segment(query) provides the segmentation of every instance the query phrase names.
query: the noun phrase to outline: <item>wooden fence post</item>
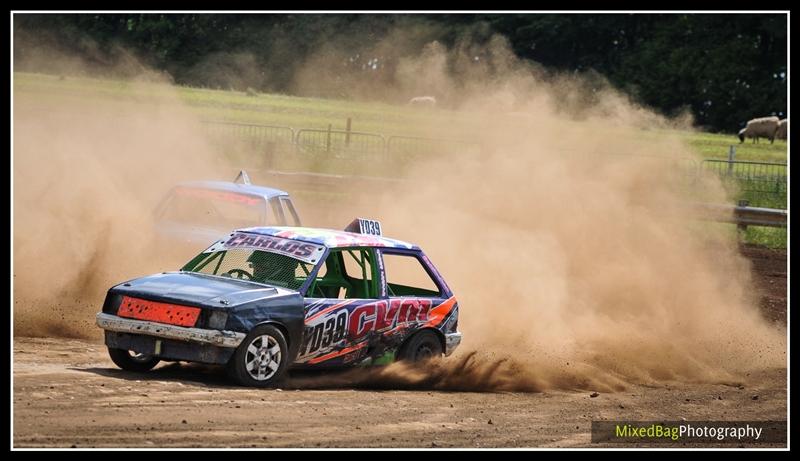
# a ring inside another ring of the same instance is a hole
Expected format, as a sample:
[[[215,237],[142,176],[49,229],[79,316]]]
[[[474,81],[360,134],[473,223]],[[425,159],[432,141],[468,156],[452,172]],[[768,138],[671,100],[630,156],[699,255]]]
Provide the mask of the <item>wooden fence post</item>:
[[[332,125],[333,124],[329,124],[328,127],[327,133],[326,148],[326,152],[330,152],[331,137]]]
[[[732,176],[733,170],[733,164],[735,157],[736,148],[734,145],[730,145],[729,149],[728,158],[728,168],[727,172],[729,177]]]

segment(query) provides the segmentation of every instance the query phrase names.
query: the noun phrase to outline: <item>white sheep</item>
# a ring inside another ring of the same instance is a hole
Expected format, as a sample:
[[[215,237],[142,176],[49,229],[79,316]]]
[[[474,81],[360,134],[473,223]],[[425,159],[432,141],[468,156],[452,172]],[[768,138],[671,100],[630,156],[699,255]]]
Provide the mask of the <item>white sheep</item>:
[[[419,96],[411,99],[408,104],[414,106],[431,107],[435,107],[437,102],[435,97],[431,96]]]
[[[738,136],[741,144],[747,138],[753,138],[753,143],[757,142],[759,137],[765,137],[769,139],[771,143],[774,142],[776,133],[780,121],[778,117],[775,116],[765,117],[753,119],[747,122],[746,127],[739,131]]]
[[[781,139],[785,140],[787,139],[788,123],[788,119],[784,119],[779,122],[779,123],[777,131],[775,136],[777,139]]]

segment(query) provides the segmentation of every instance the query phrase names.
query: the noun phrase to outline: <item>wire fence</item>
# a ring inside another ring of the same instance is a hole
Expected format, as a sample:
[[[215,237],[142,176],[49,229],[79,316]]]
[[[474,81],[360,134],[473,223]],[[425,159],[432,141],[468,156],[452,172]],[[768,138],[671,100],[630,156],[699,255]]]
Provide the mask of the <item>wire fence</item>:
[[[701,162],[700,174],[713,174],[717,176],[727,185],[736,191],[740,200],[745,200],[752,205],[767,206],[774,208],[786,208],[788,192],[788,173],[787,164],[781,163],[707,159]]]
[[[466,154],[480,154],[483,148],[479,143],[461,140],[392,135],[387,137],[382,134],[333,129],[316,129],[254,124],[228,121],[208,120],[203,122],[208,137],[224,146],[239,143],[263,153],[269,159],[264,165],[273,165],[272,159],[276,153],[294,153],[319,158],[332,158],[354,160],[408,160],[432,156],[442,152],[457,151]],[[678,174],[686,183],[693,184],[702,176],[712,174],[717,176],[734,191],[739,200],[746,200],[750,205],[777,208],[786,208],[787,202],[788,176],[787,164],[733,160],[733,147],[727,160],[710,159],[698,160],[691,158],[664,158],[663,169],[671,174]],[[649,157],[643,154],[636,157]]]
[[[376,134],[341,130],[299,129],[295,138],[295,145],[297,149],[303,152],[315,154],[329,154],[341,158],[345,157],[352,158],[373,157],[377,155],[385,155],[386,143],[384,136]]]
[[[256,148],[279,145],[292,148],[296,152],[309,154],[330,156],[338,158],[388,157],[401,158],[431,155],[444,151],[457,149],[461,151],[480,152],[479,143],[460,140],[442,139],[408,136],[385,136],[381,134],[335,129],[314,129],[308,128],[296,129],[284,126],[261,125],[227,121],[207,120],[203,122],[207,135],[216,141],[224,142],[243,141],[248,145]]]
[[[280,126],[262,125],[245,123],[222,121],[203,121],[207,134],[213,137],[228,137],[232,136],[241,139],[245,139],[253,141],[257,143],[281,143],[290,144],[294,143],[295,135],[295,131],[292,127]]]

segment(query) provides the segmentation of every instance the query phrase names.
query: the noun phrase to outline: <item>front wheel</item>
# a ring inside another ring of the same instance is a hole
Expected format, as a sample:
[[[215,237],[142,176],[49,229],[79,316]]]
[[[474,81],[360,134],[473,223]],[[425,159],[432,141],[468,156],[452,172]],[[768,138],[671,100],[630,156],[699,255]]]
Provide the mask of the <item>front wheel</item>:
[[[122,369],[128,371],[141,372],[148,371],[155,367],[160,361],[160,359],[150,355],[138,353],[124,349],[108,348],[109,355],[114,363]]]
[[[239,346],[228,364],[228,373],[234,380],[243,385],[254,387],[268,387],[273,385],[284,376],[289,364],[288,349],[284,335],[279,329],[271,325],[260,325],[253,329]]]
[[[423,330],[413,335],[400,349],[397,356],[398,360],[417,363],[432,359],[441,357],[443,353],[442,344],[437,334],[429,330]]]

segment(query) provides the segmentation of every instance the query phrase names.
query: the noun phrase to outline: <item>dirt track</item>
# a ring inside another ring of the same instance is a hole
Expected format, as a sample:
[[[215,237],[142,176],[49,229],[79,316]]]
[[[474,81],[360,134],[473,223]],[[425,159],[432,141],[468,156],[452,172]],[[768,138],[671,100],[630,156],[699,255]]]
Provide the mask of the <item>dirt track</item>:
[[[759,291],[760,307],[766,318],[785,325],[787,320],[787,257],[786,250],[773,250],[751,245],[741,247],[741,252],[752,262],[756,285]]]
[[[589,430],[592,419],[664,420],[784,420],[786,416],[786,369],[765,370],[749,376],[746,383],[703,384],[667,383],[657,387],[631,386],[622,392],[592,396],[590,392],[498,393],[473,393],[418,390],[389,391],[342,388],[310,389],[302,377],[291,380],[283,390],[253,390],[231,386],[219,368],[182,365],[162,365],[148,374],[126,373],[113,366],[101,342],[46,338],[14,338],[13,446],[17,447],[469,447],[554,447],[591,446]],[[786,253],[744,247],[743,253],[753,260],[765,315],[780,323],[786,320]]]

